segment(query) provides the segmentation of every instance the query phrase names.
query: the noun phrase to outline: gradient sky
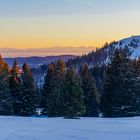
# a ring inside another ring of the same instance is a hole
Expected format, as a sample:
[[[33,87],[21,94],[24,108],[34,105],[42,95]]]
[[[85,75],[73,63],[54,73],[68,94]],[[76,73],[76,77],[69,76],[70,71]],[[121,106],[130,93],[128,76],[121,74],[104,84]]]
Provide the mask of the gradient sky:
[[[20,49],[33,48],[44,48],[60,46],[65,47],[71,47],[69,46],[77,47],[82,46],[91,47],[101,47],[105,42],[109,42],[114,40],[118,40],[132,35],[140,35],[140,0],[0,0],[0,48],[16,48]]]

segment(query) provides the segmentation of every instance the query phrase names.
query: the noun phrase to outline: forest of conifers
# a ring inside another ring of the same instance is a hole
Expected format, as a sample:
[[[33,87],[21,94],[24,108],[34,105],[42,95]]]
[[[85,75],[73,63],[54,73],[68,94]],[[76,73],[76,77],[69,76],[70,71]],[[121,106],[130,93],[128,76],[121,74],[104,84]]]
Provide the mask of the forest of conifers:
[[[9,115],[26,116],[30,116],[37,115],[37,109],[41,109],[41,115],[45,115],[51,117],[63,117],[67,118],[88,117],[96,117],[100,116],[105,117],[121,117],[136,116],[140,115],[140,59],[133,60],[129,58],[131,54],[127,48],[123,49],[116,49],[110,61],[110,63],[102,65],[96,65],[92,67],[85,63],[81,67],[77,68],[73,65],[67,66],[63,60],[61,60],[51,63],[47,67],[46,74],[44,78],[44,82],[43,87],[37,87],[31,70],[28,64],[23,64],[22,68],[19,67],[17,61],[15,61],[12,68],[0,57],[0,115]]]

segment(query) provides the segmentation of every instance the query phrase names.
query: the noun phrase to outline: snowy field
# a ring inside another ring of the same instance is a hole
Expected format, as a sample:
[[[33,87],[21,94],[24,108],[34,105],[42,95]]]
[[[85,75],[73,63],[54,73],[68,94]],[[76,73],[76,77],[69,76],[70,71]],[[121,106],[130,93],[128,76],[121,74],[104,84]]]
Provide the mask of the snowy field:
[[[79,120],[68,120],[60,118],[36,118],[8,117],[0,117],[0,140],[140,140],[140,117],[130,118],[104,119],[106,118],[82,118]]]

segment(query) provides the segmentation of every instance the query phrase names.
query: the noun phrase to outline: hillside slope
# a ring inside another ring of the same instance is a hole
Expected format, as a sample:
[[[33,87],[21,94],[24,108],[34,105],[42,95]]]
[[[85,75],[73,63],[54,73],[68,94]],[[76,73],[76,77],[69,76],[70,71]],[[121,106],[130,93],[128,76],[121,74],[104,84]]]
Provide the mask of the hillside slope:
[[[131,52],[132,52],[132,56],[130,57],[135,58],[136,58],[140,56],[140,36],[134,36],[124,39],[121,40],[115,43],[114,46],[116,48],[121,48],[128,47]]]
[[[132,59],[140,57],[140,36],[134,36],[118,41],[111,42],[110,44],[106,43],[102,48],[98,49],[95,50],[97,51],[94,51],[86,55],[84,55],[81,57],[75,58],[71,60],[70,59],[67,63],[68,66],[73,65],[77,67],[79,67],[85,63],[86,63],[90,66],[101,65],[109,63],[110,57],[115,49],[118,48],[123,48],[127,47],[130,51],[132,53],[131,57]]]

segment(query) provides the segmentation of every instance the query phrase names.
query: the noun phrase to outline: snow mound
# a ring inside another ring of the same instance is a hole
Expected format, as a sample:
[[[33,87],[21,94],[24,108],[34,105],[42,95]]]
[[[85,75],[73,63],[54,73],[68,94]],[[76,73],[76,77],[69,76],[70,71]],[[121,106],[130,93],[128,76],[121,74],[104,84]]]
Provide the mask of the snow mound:
[[[140,36],[134,36],[124,39],[121,40],[117,42],[117,46],[116,44],[115,48],[123,48],[127,46],[128,46],[128,47],[132,53],[132,57],[131,55],[132,58],[136,58],[140,57]]]

